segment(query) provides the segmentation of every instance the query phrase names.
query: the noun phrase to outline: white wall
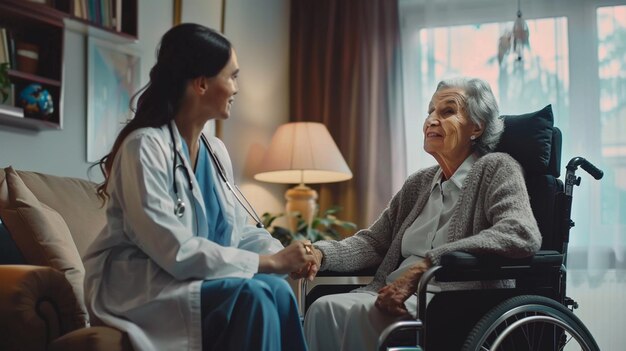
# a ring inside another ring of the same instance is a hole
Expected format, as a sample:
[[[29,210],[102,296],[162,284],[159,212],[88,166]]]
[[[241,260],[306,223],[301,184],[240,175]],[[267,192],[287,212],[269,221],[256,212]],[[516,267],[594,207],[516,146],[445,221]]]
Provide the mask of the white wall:
[[[231,117],[223,123],[223,139],[228,148],[233,162],[234,172],[241,189],[259,213],[283,211],[285,202],[284,197],[285,186],[255,181],[252,176],[276,128],[289,120],[289,27],[290,9],[288,0],[226,0],[225,33],[233,44],[237,53],[240,67],[239,84],[239,92],[236,98]]]
[[[220,31],[222,24],[222,6],[225,5],[224,33],[234,46],[236,50],[241,71],[239,78],[239,90],[230,118],[222,124],[222,138],[228,149],[232,160],[236,182],[258,213],[283,211],[285,202],[283,198],[286,186],[257,182],[252,177],[255,169],[275,130],[279,125],[288,121],[289,95],[289,0],[183,0],[181,21],[199,23]]]
[[[181,18],[181,22],[185,22],[196,23],[204,25],[219,31],[221,28],[222,0],[182,0]]]

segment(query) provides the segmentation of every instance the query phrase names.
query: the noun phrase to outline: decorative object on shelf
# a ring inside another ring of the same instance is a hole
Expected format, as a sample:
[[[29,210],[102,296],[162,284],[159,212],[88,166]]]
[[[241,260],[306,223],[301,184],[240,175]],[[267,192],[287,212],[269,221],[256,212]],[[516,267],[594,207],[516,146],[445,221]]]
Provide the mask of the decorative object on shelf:
[[[8,75],[9,63],[5,62],[0,64],[0,104],[3,104],[7,103],[12,104],[12,101],[8,101],[11,94],[11,82]]]
[[[110,151],[116,136],[124,125],[132,116],[129,106],[132,96],[140,87],[140,55],[127,46],[119,45],[89,37],[88,42],[88,65],[87,86],[88,90],[87,143],[87,162],[93,162],[97,161]]]
[[[278,239],[285,246],[289,245],[293,240],[309,240],[313,242],[320,240],[337,240],[341,238],[341,231],[348,231],[350,235],[357,227],[354,223],[339,219],[336,215],[342,208],[338,206],[334,206],[324,212],[322,216],[314,216],[310,227],[300,213],[295,213],[288,214],[282,213],[274,214],[265,212],[262,216],[262,220],[264,225],[274,238]],[[285,216],[297,218],[297,226],[295,231],[280,226],[274,225],[275,220]]]
[[[46,120],[53,114],[54,110],[53,102],[51,94],[39,84],[33,83],[28,85],[19,93],[18,100],[18,105],[24,109],[24,116]]]
[[[17,42],[16,45],[17,67],[19,71],[32,74],[36,74],[38,69],[39,54],[39,50],[37,45],[25,42]]]
[[[286,213],[299,212],[307,224],[311,226],[317,207],[317,192],[304,184],[326,183],[344,181],[352,178],[352,173],[328,130],[323,124],[311,122],[294,122],[281,125],[275,133],[260,165],[260,170],[253,176],[256,180],[273,183],[300,184],[295,187],[287,190],[285,196],[287,200],[286,207]],[[289,226],[292,232],[296,231],[298,219],[288,216]]]

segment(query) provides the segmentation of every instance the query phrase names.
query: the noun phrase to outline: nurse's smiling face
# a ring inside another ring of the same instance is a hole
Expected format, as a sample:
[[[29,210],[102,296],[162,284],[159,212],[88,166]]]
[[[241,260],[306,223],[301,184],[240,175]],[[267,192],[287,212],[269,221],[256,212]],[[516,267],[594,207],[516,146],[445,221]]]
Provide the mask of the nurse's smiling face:
[[[239,67],[235,50],[232,49],[230,59],[224,68],[214,77],[208,78],[207,89],[205,98],[209,116],[219,119],[227,119],[230,115],[231,109],[235,96],[238,92],[238,87],[237,80],[239,72]]]

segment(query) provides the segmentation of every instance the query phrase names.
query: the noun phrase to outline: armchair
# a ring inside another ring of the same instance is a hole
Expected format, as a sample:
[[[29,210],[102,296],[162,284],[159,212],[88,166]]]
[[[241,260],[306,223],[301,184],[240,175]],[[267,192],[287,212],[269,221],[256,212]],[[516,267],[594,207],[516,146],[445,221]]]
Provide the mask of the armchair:
[[[95,194],[94,184],[84,180],[15,170],[10,167],[0,171],[0,282],[0,350],[132,350],[128,337],[118,330],[103,326],[90,326],[88,314],[84,305],[82,287],[84,270],[80,257],[88,245],[104,226],[106,220],[104,208]]]

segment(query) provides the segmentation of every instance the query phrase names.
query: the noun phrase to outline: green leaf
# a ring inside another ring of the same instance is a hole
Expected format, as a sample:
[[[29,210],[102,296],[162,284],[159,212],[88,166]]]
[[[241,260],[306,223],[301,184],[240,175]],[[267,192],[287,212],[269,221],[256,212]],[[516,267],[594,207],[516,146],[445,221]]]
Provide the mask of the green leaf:
[[[5,62],[0,64],[0,103],[3,103],[8,99],[11,82],[8,76],[9,63]]]
[[[327,228],[331,226],[332,225],[332,221],[327,219],[321,219],[320,222],[320,224]]]
[[[324,214],[326,216],[338,213],[339,212],[342,210],[342,207],[335,205],[325,211]]]
[[[335,240],[340,237],[337,235],[333,235],[333,232],[329,231],[330,232],[325,232],[321,234],[323,240]]]
[[[339,220],[335,221],[334,225],[339,226],[345,229],[356,229],[356,224],[346,221]]]
[[[306,240],[307,238],[307,237],[299,233],[297,233],[293,236],[293,240]]]
[[[309,230],[308,237],[311,242],[315,242],[323,239],[322,233],[319,231],[315,229]]]
[[[341,239],[341,235],[336,228],[342,228],[348,230],[354,230],[357,228],[355,224],[351,222],[341,220],[336,215],[343,209],[339,206],[332,206],[321,215],[315,215],[312,219],[310,227],[299,212],[295,211],[286,213],[273,214],[269,213],[264,213],[262,217],[262,221],[274,237],[280,236],[284,245],[288,245],[293,240],[300,240],[307,239],[313,242],[321,240],[334,240]],[[297,219],[295,232],[290,232],[290,229],[275,226],[270,228],[274,220],[283,216]],[[285,232],[289,233],[288,237]]]

